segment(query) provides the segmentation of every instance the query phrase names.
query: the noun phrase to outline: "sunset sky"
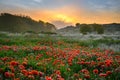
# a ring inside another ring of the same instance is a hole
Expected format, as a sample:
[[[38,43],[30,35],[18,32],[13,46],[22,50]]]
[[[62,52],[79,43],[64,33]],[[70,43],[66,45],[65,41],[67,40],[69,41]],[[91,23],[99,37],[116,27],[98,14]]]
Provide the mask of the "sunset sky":
[[[66,26],[69,25],[73,25],[78,22],[81,23],[103,23],[101,24],[108,23],[120,23],[120,0],[0,0],[0,13],[6,12],[9,13],[16,14],[20,14],[29,16],[34,19],[37,20],[42,20],[46,22],[50,22],[56,25],[58,29]]]

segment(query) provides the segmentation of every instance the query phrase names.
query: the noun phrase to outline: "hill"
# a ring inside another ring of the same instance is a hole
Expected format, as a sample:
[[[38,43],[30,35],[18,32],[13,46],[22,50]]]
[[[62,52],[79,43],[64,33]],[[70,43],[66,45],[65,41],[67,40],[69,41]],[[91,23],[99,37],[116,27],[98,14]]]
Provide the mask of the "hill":
[[[48,23],[46,23],[42,21],[36,21],[32,19],[28,16],[14,15],[7,13],[1,13],[0,16],[0,31],[13,32],[26,32],[30,31],[31,32],[53,32],[57,29],[56,28],[53,24],[46,22]]]
[[[79,27],[78,25],[74,26],[68,26],[64,28],[62,28],[56,31],[60,34],[63,35],[70,35],[75,36],[80,35],[80,28],[82,28],[82,25],[85,25],[83,24],[79,24]],[[118,23],[112,23],[110,24],[102,24],[102,26],[104,30],[104,34],[110,34],[111,36],[111,34],[115,35],[119,35],[120,33],[120,24]],[[98,34],[96,32],[92,31],[88,34]],[[95,24],[85,24],[87,25],[91,27],[91,26]],[[99,25],[98,23],[97,25]]]

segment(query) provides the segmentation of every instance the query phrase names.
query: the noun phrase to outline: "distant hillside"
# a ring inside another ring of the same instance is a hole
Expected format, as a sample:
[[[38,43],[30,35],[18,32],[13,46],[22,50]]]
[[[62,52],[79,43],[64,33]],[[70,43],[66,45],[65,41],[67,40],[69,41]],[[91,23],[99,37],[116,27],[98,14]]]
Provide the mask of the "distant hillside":
[[[105,32],[113,33],[118,32],[120,32],[120,23],[113,23],[111,24],[104,24],[103,27],[104,25]]]
[[[64,28],[57,30],[58,33],[64,35],[79,35],[80,33],[80,28],[81,28],[83,24],[79,24],[78,22],[79,26],[78,25],[74,26],[68,26]],[[102,26],[104,30],[104,34],[114,34],[119,35],[120,33],[120,24],[118,23],[113,23],[109,24],[103,24]],[[93,24],[86,24],[91,27]],[[97,34],[93,31],[91,33],[93,34]]]
[[[38,22],[34,20],[27,16],[22,16],[14,15],[7,13],[1,13],[0,16],[0,31],[15,32],[25,32],[29,31],[36,32],[53,32],[57,29],[56,28],[53,24],[46,22],[48,23],[46,23],[42,21],[38,21]]]

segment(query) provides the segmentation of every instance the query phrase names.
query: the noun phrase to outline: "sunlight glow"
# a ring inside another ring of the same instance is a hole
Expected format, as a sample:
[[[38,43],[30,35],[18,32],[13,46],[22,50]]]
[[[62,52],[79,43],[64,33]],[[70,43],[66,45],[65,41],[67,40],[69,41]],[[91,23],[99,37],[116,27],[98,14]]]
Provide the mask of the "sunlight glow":
[[[74,22],[74,19],[65,15],[61,14],[57,14],[56,16],[55,14],[55,18],[62,21],[69,23],[70,22]]]

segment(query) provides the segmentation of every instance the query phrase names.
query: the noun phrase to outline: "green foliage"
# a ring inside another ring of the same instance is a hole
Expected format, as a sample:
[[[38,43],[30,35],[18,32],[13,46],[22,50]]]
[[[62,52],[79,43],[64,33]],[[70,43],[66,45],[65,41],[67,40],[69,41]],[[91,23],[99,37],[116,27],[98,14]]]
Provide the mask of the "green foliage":
[[[0,33],[0,37],[2,38],[3,37],[8,37],[7,34],[3,33]]]
[[[49,23],[49,24],[42,21],[36,21],[32,19],[28,16],[17,15],[13,15],[8,13],[1,13],[0,18],[0,31],[15,32],[24,32],[28,31],[37,32],[44,31],[44,32],[48,31],[51,32],[52,30],[52,32],[56,30],[55,26],[53,24]]]
[[[80,32],[83,34],[88,34],[86,33],[91,32],[91,27],[90,26],[86,24],[82,24],[80,28]]]
[[[35,34],[37,33],[33,31],[26,31],[26,33],[30,33]]]
[[[99,34],[103,34],[104,33],[104,29],[102,25],[98,24],[92,24],[93,30],[97,32]]]
[[[46,34],[56,34],[58,33],[52,32],[41,32],[39,33]]]
[[[103,34],[104,32],[104,27],[102,25],[98,24],[84,24],[76,23],[76,27],[80,27],[80,31],[82,34],[86,34],[92,32],[97,32],[97,34]]]

